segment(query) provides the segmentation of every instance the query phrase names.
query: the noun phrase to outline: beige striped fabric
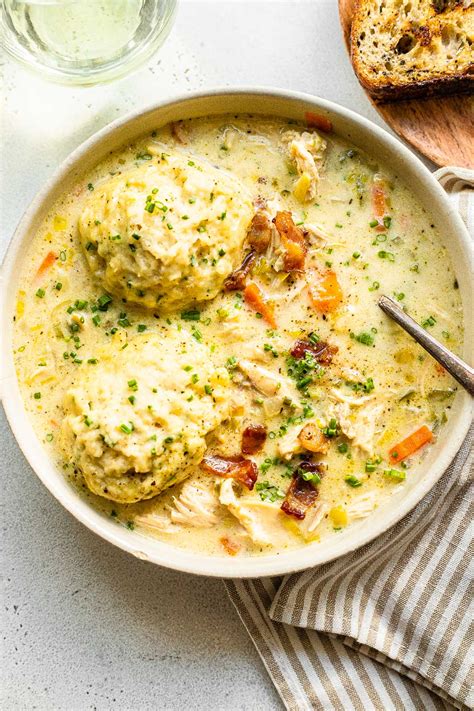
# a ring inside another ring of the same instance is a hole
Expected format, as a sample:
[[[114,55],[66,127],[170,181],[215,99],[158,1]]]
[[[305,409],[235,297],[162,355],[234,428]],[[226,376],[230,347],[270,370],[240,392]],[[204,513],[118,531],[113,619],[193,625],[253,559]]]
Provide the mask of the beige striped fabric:
[[[297,711],[316,709],[342,711],[374,711],[441,709],[469,709],[474,707],[472,571],[473,458],[472,453],[473,429],[456,457],[440,480],[416,508],[384,536],[359,550],[323,566],[283,578],[225,581],[227,591],[255,645],[287,709]],[[455,169],[441,169],[436,174],[471,229],[474,225],[474,172]]]

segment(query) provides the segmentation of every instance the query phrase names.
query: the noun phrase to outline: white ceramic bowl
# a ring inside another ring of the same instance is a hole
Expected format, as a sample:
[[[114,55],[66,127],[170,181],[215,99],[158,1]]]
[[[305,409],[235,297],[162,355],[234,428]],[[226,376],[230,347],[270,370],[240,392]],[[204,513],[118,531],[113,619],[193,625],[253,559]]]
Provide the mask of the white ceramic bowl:
[[[139,136],[173,120],[213,114],[236,113],[268,114],[302,120],[306,111],[314,111],[330,118],[336,132],[351,143],[359,146],[389,165],[405,182],[433,216],[453,262],[463,301],[466,330],[465,343],[471,343],[471,247],[468,233],[458,214],[452,208],[443,190],[420,160],[398,141],[369,121],[338,105],[309,95],[266,89],[219,89],[164,101],[114,122],[91,137],[71,154],[35,198],[18,226],[2,269],[1,282],[1,394],[8,420],[20,447],[34,470],[51,493],[78,519],[102,537],[141,559],[191,573],[225,577],[254,577],[289,573],[327,562],[360,547],[386,531],[410,511],[433,486],[454,457],[468,430],[471,407],[469,395],[461,391],[457,394],[448,423],[414,476],[410,476],[403,489],[369,517],[321,544],[314,543],[290,552],[245,558],[207,555],[176,548],[120,526],[85,502],[51,461],[36,436],[24,407],[15,373],[12,355],[12,328],[18,277],[31,239],[52,203],[107,154]]]

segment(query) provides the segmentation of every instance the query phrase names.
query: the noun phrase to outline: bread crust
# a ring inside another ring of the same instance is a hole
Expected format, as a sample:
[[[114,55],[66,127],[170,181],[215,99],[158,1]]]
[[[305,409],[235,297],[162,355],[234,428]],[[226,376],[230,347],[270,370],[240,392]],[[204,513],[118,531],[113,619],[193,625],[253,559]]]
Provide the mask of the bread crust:
[[[354,14],[351,29],[351,58],[353,66],[360,83],[376,102],[395,101],[414,98],[426,98],[457,93],[468,94],[474,94],[474,62],[460,71],[450,71],[448,66],[445,73],[441,74],[439,70],[433,71],[433,75],[426,78],[407,78],[407,74],[415,73],[417,69],[409,68],[403,77],[398,66],[398,76],[389,69],[380,71],[376,64],[372,68],[374,72],[379,71],[376,77],[369,75],[366,67],[370,67],[370,62],[359,46],[360,38],[364,32],[367,22],[370,0],[355,0]],[[421,25],[414,29],[410,28],[410,34],[414,36],[419,47],[423,48],[429,46],[433,38],[441,34],[441,22],[438,18],[444,21],[445,15],[441,12],[426,20],[431,22],[433,26]],[[449,11],[450,17],[454,15],[467,23],[469,8],[457,6]],[[434,11],[430,1],[426,0],[427,8]],[[399,39],[398,34],[394,34],[394,39]]]

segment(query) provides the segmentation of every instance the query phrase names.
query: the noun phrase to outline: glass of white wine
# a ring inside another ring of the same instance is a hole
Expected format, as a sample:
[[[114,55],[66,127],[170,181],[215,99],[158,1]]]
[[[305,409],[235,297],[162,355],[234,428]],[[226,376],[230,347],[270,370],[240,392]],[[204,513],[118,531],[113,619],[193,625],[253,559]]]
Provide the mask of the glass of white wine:
[[[4,0],[1,4],[0,31],[3,47],[12,57],[50,79],[61,83],[89,85],[116,79],[141,65],[162,45],[172,26],[176,9],[176,0]]]

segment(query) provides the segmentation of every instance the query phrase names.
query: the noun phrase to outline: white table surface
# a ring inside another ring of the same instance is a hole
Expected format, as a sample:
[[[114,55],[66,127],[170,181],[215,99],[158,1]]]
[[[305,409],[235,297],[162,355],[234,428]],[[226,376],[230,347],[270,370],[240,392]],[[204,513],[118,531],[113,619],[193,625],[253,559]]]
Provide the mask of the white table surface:
[[[70,516],[40,483],[21,454],[2,414],[0,422],[0,449],[3,552],[2,686],[0,704],[5,711],[38,709],[85,710],[203,709],[207,711],[282,709],[282,704],[251,642],[218,580],[192,577],[143,563],[101,540]],[[119,116],[171,94],[220,85],[266,85],[305,91],[343,104],[382,124],[353,76],[340,33],[336,0],[214,0],[182,0],[175,26],[164,48],[140,72],[110,85],[79,90],[48,84],[4,59],[3,74],[0,237],[2,256],[23,210],[45,180],[72,149],[98,129]]]

